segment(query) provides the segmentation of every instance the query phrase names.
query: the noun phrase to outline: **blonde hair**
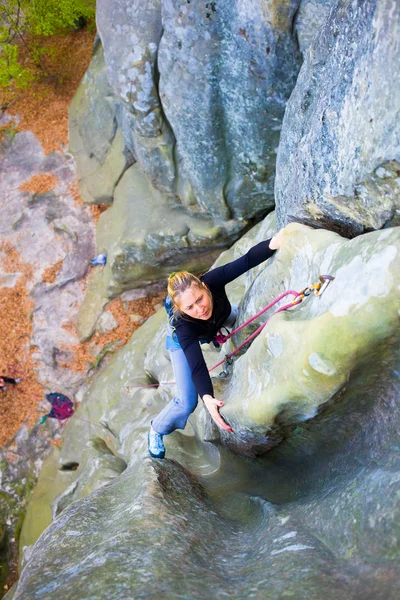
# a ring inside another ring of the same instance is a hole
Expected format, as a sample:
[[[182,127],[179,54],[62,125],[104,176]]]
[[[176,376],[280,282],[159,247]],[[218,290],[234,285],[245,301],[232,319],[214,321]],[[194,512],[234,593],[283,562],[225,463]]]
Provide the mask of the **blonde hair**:
[[[173,309],[174,314],[180,314],[184,311],[181,311],[178,305],[179,297],[194,284],[199,290],[204,290],[208,297],[212,300],[211,294],[206,284],[197,277],[191,273],[186,271],[179,272],[172,272],[168,279],[168,288],[167,286],[168,293],[172,301]]]

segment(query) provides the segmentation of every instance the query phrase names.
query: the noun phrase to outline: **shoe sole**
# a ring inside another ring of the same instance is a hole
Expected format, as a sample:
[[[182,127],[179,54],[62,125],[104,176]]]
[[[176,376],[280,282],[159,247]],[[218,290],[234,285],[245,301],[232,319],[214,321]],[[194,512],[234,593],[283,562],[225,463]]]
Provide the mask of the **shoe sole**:
[[[150,448],[148,446],[148,450],[151,457],[157,459],[164,459],[165,455],[165,451],[164,451],[158,455],[155,454],[151,452]],[[149,440],[150,434],[148,434],[148,443],[149,445]]]

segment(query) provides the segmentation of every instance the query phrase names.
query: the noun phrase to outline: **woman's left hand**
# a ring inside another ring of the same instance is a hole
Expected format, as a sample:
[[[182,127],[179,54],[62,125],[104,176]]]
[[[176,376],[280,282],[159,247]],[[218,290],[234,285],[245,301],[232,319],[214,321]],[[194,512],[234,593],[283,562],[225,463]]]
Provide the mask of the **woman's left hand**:
[[[228,425],[219,412],[219,408],[223,407],[225,403],[209,395],[208,394],[203,396],[203,401],[212,418],[219,428],[223,429],[227,431],[233,432],[232,426]]]

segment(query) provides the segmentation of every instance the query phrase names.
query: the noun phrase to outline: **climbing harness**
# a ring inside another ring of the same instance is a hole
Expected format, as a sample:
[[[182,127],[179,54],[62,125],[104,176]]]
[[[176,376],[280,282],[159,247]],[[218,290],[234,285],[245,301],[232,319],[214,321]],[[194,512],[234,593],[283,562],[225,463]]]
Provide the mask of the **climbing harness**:
[[[312,294],[320,298],[334,277],[329,275],[319,275],[319,281],[306,287],[300,292],[289,290],[284,292],[237,328],[225,334],[220,330],[214,339],[217,343],[222,344],[270,309],[284,298],[290,295],[294,296],[293,300],[276,310],[271,316],[237,347],[231,353],[226,354],[224,358],[209,369],[209,372],[224,364],[223,370],[219,375],[220,378],[227,377],[229,367],[233,362],[232,357],[257,336],[264,328],[273,316],[300,304],[304,299]],[[177,382],[162,382],[144,385],[136,385],[126,386],[127,391],[134,388],[144,388],[157,387],[161,385],[173,385]]]
[[[106,254],[99,254],[90,260],[92,266],[101,266],[103,270],[107,262],[107,258]]]

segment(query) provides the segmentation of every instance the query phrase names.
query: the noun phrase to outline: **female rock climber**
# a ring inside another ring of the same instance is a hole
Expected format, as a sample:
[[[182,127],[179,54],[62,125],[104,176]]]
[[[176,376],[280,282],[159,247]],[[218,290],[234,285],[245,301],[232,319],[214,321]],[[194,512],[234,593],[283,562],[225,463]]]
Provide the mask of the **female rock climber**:
[[[272,256],[280,246],[280,233],[272,238],[253,246],[243,257],[210,271],[199,278],[188,272],[184,271],[171,274],[168,280],[168,295],[166,301],[166,307],[170,315],[166,344],[169,351],[179,395],[171,400],[152,422],[148,436],[148,446],[150,455],[154,458],[164,458],[165,452],[163,437],[178,429],[184,429],[189,415],[196,409],[199,394],[213,420],[222,430],[233,431],[218,411],[225,403],[215,398],[212,384],[199,342],[211,342],[221,327],[233,327],[237,313],[237,307],[232,307],[226,295],[225,285]]]

